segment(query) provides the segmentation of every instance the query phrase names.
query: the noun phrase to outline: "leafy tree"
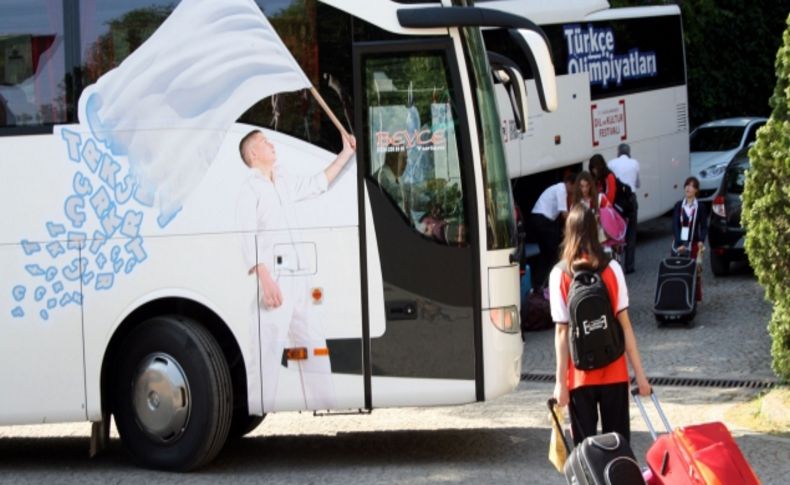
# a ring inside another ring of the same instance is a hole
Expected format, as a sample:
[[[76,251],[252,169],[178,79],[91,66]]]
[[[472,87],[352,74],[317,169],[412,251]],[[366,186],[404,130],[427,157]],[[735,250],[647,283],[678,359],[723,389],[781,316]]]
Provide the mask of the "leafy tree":
[[[773,111],[767,124],[758,132],[757,141],[749,152],[751,167],[747,173],[743,199],[743,222],[748,231],[746,250],[759,281],[766,290],[766,297],[774,304],[772,317],[768,327],[772,340],[773,369],[782,380],[790,380],[790,295],[788,291],[790,280],[790,172],[790,15],[786,21],[787,27],[783,35],[783,44],[778,51],[775,62],[777,81],[774,92],[769,102]]]
[[[790,0],[763,0],[746,2],[738,0],[609,0],[612,7],[676,4],[680,6],[683,18],[686,53],[689,105],[692,127],[710,120],[734,116],[755,115],[768,115],[769,109],[766,103],[775,82],[772,69],[773,55],[779,46],[780,34],[784,28],[783,20],[790,8]]]

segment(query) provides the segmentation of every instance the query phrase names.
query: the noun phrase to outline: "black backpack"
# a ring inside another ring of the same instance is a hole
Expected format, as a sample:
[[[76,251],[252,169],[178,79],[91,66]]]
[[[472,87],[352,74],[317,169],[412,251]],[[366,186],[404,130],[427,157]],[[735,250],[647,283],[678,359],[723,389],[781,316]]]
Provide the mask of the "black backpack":
[[[634,193],[629,185],[621,181],[619,178],[615,177],[616,185],[615,198],[614,205],[616,210],[624,217],[630,217],[635,208],[634,203]]]
[[[569,348],[574,367],[580,370],[591,370],[603,367],[617,360],[625,352],[625,342],[623,330],[613,313],[608,291],[600,272],[584,271],[570,272],[563,261],[559,266],[571,279],[568,295],[569,319]]]

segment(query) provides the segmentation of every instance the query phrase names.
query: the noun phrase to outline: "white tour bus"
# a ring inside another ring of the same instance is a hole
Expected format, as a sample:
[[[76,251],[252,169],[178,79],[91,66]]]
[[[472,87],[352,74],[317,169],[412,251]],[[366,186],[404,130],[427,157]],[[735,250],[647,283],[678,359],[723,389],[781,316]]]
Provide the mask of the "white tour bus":
[[[370,410],[377,407],[455,404],[491,399],[513,390],[520,379],[522,344],[519,333],[515,220],[492,79],[480,27],[506,28],[517,34],[548,87],[540,94],[552,103],[553,68],[544,35],[526,18],[466,6],[466,1],[272,0],[70,0],[13,0],[0,3],[0,196],[4,224],[0,233],[0,424],[93,421],[92,452],[105,445],[111,414],[128,451],[142,466],[187,471],[211,461],[229,438],[251,431],[268,412],[299,410]],[[323,172],[344,146],[340,133],[308,88],[311,84],[357,140],[356,154],[335,178]],[[248,168],[252,147],[241,142],[253,129],[262,131],[245,139],[278,158],[272,172]],[[280,293],[281,305],[266,304],[266,297]]]
[[[515,204],[527,215],[543,189],[552,183],[559,181],[566,170],[588,169],[588,162],[593,153],[600,153],[607,160],[615,159],[618,144],[629,143],[633,157],[640,162],[639,222],[667,213],[682,196],[682,182],[690,175],[688,115],[685,62],[681,16],[677,5],[610,9],[607,0],[577,0],[570,2],[522,2],[502,0],[478,3],[485,7],[528,17],[539,25],[549,38],[556,70],[557,110],[551,113],[540,112],[531,64],[519,52],[518,41],[503,29],[484,29],[486,48],[510,60],[527,81],[528,115],[523,125],[517,111],[512,109],[508,94],[514,94],[510,82],[496,86],[510,176],[514,181]]]

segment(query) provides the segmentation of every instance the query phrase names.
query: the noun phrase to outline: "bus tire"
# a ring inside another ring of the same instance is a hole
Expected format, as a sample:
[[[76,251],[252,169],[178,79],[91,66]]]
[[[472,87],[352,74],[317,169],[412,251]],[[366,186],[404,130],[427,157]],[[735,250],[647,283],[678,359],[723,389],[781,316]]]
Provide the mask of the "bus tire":
[[[116,425],[123,444],[135,461],[148,468],[173,471],[189,471],[209,463],[221,450],[227,438],[232,417],[233,401],[231,378],[227,363],[217,342],[207,330],[196,322],[179,316],[160,316],[149,319],[133,330],[124,340],[117,363],[114,392],[114,410]]]
[[[266,416],[261,416],[245,414],[243,415],[239,413],[234,413],[228,438],[230,440],[240,439],[241,438],[255,430],[262,422]]]

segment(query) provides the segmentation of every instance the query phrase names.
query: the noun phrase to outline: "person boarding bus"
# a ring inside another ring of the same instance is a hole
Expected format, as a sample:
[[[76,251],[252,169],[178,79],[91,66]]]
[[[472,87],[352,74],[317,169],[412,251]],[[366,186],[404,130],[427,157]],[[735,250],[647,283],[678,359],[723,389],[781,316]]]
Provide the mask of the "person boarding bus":
[[[552,185],[545,189],[538,199],[533,207],[531,216],[540,251],[540,258],[535,281],[543,283],[550,267],[557,259],[557,252],[561,241],[562,224],[567,213],[568,195],[573,193],[575,175],[567,174],[563,181]]]
[[[625,258],[625,269],[626,275],[635,271],[635,253],[638,207],[638,201],[636,195],[636,191],[641,185],[639,176],[640,168],[639,162],[635,159],[631,158],[630,147],[627,143],[623,143],[618,146],[618,157],[607,162],[608,167],[617,179],[630,187],[632,193],[630,211],[623,216],[627,219]]]

